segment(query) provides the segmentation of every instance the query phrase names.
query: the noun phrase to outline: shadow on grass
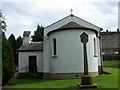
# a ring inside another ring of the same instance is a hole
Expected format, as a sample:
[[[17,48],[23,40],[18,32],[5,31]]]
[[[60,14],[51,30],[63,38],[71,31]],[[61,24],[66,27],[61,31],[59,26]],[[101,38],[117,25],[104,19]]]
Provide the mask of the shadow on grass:
[[[106,66],[104,67],[109,67],[113,68],[120,69],[120,67],[116,64],[115,64],[111,66]],[[120,65],[120,64],[119,63],[119,65]]]
[[[120,63],[116,64],[114,64],[111,66],[109,67],[120,69]]]
[[[120,60],[108,60],[104,61],[105,63],[104,62],[104,67],[109,67],[113,68],[120,69]]]

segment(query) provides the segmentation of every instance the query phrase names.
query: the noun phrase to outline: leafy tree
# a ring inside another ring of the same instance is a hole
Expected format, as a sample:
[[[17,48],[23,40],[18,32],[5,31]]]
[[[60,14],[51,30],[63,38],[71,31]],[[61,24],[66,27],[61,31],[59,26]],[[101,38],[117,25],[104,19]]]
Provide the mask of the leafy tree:
[[[14,59],[12,51],[12,49],[8,40],[6,39],[5,34],[3,31],[2,42],[2,85],[4,85],[14,76],[15,70],[15,66],[13,61]]]
[[[34,42],[43,41],[44,28],[45,27],[39,26],[39,24],[37,25],[37,29],[38,30],[34,31],[34,35],[32,37],[32,41]]]

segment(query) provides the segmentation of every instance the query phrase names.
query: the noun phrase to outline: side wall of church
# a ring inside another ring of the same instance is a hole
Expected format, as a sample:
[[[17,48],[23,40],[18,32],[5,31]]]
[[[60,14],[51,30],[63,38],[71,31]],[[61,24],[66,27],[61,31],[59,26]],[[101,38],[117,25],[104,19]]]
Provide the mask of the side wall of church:
[[[96,40],[96,36],[95,32],[88,30],[78,30],[74,29],[76,30],[71,29],[73,30],[64,30],[55,32],[51,34],[50,33],[49,40],[49,49],[50,53],[49,51],[50,67],[50,72],[53,73],[83,73],[84,68],[83,49],[83,45],[80,39],[80,35],[84,32],[86,32],[89,36],[89,42],[87,44],[87,50],[88,60],[89,72],[98,72],[98,56],[100,55],[97,55],[97,57],[94,56],[94,37]],[[56,40],[56,45],[57,55],[55,56],[52,54],[53,50],[52,51],[53,47],[53,38],[57,39]],[[97,51],[96,54],[98,54],[98,53]]]
[[[102,61],[101,54],[101,46],[99,37],[98,36],[96,40],[98,41],[96,41],[97,45],[96,48],[98,61],[98,66],[101,66],[101,59]]]
[[[41,51],[36,51],[32,52],[19,52],[19,67],[18,72],[21,73],[25,73],[29,71],[29,56],[36,56],[37,70],[39,72],[43,72],[43,52]]]
[[[45,34],[44,36],[44,50],[43,55],[44,53],[43,58],[44,58],[43,63],[43,69],[44,77],[42,78],[49,78],[50,69],[49,58],[49,47],[48,38]]]

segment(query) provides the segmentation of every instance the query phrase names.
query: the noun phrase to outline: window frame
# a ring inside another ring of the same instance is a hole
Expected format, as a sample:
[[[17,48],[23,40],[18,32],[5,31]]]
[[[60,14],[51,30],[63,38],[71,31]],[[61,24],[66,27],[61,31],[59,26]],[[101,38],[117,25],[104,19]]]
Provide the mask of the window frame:
[[[96,39],[95,38],[93,39],[94,45],[94,57],[97,57],[96,50]]]
[[[57,57],[57,42],[56,38],[53,38],[52,41],[52,57]]]

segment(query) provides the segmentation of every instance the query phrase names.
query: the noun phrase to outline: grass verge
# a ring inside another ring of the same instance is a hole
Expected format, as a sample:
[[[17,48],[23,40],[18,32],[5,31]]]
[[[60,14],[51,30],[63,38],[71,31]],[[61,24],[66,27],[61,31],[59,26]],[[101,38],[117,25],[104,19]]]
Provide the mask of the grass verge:
[[[8,86],[10,86],[12,88],[73,88],[74,85],[80,83],[80,79],[76,79],[62,80],[48,80],[32,79],[19,79],[13,78],[15,79],[10,80],[8,84]],[[100,88],[118,88],[118,72],[120,72],[120,69],[117,68],[118,62],[116,61],[104,61],[104,70],[112,74],[104,74],[97,77],[93,78],[93,82],[100,86]]]

